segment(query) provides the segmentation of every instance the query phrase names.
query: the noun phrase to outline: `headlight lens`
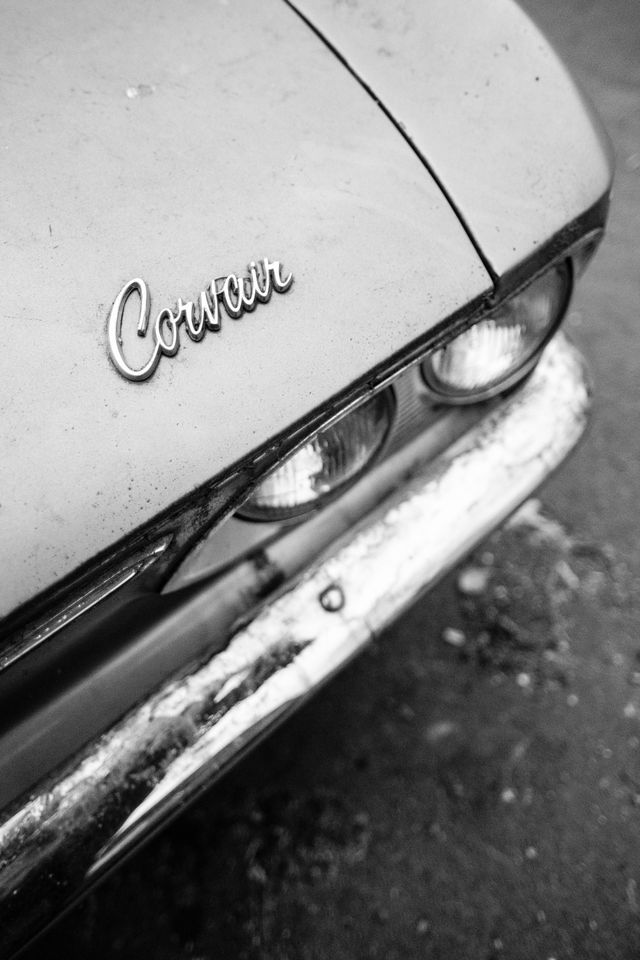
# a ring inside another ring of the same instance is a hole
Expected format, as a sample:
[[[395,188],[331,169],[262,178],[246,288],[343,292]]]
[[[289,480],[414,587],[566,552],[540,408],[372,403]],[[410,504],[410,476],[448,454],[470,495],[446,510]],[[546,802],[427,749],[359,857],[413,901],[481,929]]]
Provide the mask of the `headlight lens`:
[[[421,367],[427,386],[444,400],[455,403],[473,402],[493,395],[513,384],[530,370],[541,350],[561,320],[568,302],[571,286],[571,271],[568,263],[564,262],[553,267],[521,291],[499,306],[489,315],[428,356]]]
[[[238,515],[247,519],[274,521],[295,517],[307,512],[344,488],[358,476],[382,447],[391,424],[393,409],[392,393],[387,390],[378,394],[315,435],[312,439],[294,453],[260,483],[238,511]]]

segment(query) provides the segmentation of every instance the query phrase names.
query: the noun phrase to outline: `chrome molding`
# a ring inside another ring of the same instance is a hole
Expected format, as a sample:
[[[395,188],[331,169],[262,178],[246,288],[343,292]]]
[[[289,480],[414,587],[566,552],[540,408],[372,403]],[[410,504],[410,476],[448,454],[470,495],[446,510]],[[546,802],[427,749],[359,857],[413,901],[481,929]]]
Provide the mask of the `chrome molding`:
[[[531,379],[432,462],[424,466],[335,545],[305,573],[228,640],[223,650],[179,679],[168,682],[50,780],[42,784],[0,824],[0,926],[13,950],[22,945],[159,822],[183,806],[267,729],[293,710],[525,499],[564,458],[581,436],[588,415],[589,389],[581,356],[562,336],[550,343]]]
[[[164,554],[171,542],[172,538],[168,537],[129,558],[120,568],[105,575],[94,584],[63,605],[48,617],[40,622],[30,631],[22,635],[16,642],[0,652],[0,672],[36,648],[72,622],[149,568],[160,557]]]

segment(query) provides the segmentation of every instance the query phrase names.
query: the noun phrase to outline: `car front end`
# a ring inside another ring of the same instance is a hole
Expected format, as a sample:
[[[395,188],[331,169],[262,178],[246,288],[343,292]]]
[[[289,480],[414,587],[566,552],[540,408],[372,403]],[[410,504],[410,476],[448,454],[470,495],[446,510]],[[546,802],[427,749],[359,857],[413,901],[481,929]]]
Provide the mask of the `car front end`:
[[[562,65],[530,22],[510,2],[395,4],[392,17],[383,4],[285,3],[190,4],[187,17],[165,2],[151,22],[143,8],[125,0],[108,17],[99,4],[61,4],[51,22],[16,3],[4,60],[26,88],[7,111],[5,313],[12,334],[6,338],[2,443],[3,640],[0,649],[0,915],[10,949],[17,949],[299,705],[523,502],[571,451],[586,426],[591,393],[582,358],[559,330],[575,283],[602,237],[612,174],[606,138]]]

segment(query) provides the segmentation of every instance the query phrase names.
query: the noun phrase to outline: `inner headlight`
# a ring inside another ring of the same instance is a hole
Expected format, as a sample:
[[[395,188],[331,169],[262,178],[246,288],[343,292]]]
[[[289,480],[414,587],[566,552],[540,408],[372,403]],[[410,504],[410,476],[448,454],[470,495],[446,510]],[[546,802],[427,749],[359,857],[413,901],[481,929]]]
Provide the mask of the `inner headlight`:
[[[281,464],[260,483],[238,511],[238,515],[251,520],[276,521],[299,516],[314,508],[343,489],[355,480],[381,449],[391,424],[393,411],[393,396],[390,390],[384,390],[319,432]]]
[[[571,289],[571,268],[566,261],[556,265],[443,347],[430,354],[422,364],[423,376],[430,389],[444,400],[453,403],[468,403],[487,398],[511,386],[527,373],[535,363],[542,349],[555,330],[565,312]]]

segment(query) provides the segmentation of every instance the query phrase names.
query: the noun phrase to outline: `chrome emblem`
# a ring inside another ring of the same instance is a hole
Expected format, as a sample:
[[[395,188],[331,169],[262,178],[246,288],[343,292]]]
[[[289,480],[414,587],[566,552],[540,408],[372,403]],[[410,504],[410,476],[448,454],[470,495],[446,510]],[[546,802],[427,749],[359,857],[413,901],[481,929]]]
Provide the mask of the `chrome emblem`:
[[[282,276],[281,262],[264,258],[257,262],[252,261],[248,266],[249,275],[242,277],[232,274],[212,280],[209,286],[200,293],[196,302],[178,300],[175,310],[164,308],[158,313],[152,328],[152,349],[148,361],[137,369],[130,366],[125,357],[123,349],[122,326],[125,308],[130,296],[137,292],[141,298],[136,330],[139,337],[146,337],[149,326],[150,302],[149,287],[141,278],[132,279],[118,293],[109,315],[107,333],[109,356],[117,371],[130,381],[145,381],[154,373],[162,356],[174,357],[180,348],[179,327],[183,323],[190,339],[196,342],[202,340],[206,331],[221,332],[221,306],[230,318],[237,320],[246,312],[252,312],[258,303],[268,303],[273,292],[285,293],[293,284],[293,275]]]

